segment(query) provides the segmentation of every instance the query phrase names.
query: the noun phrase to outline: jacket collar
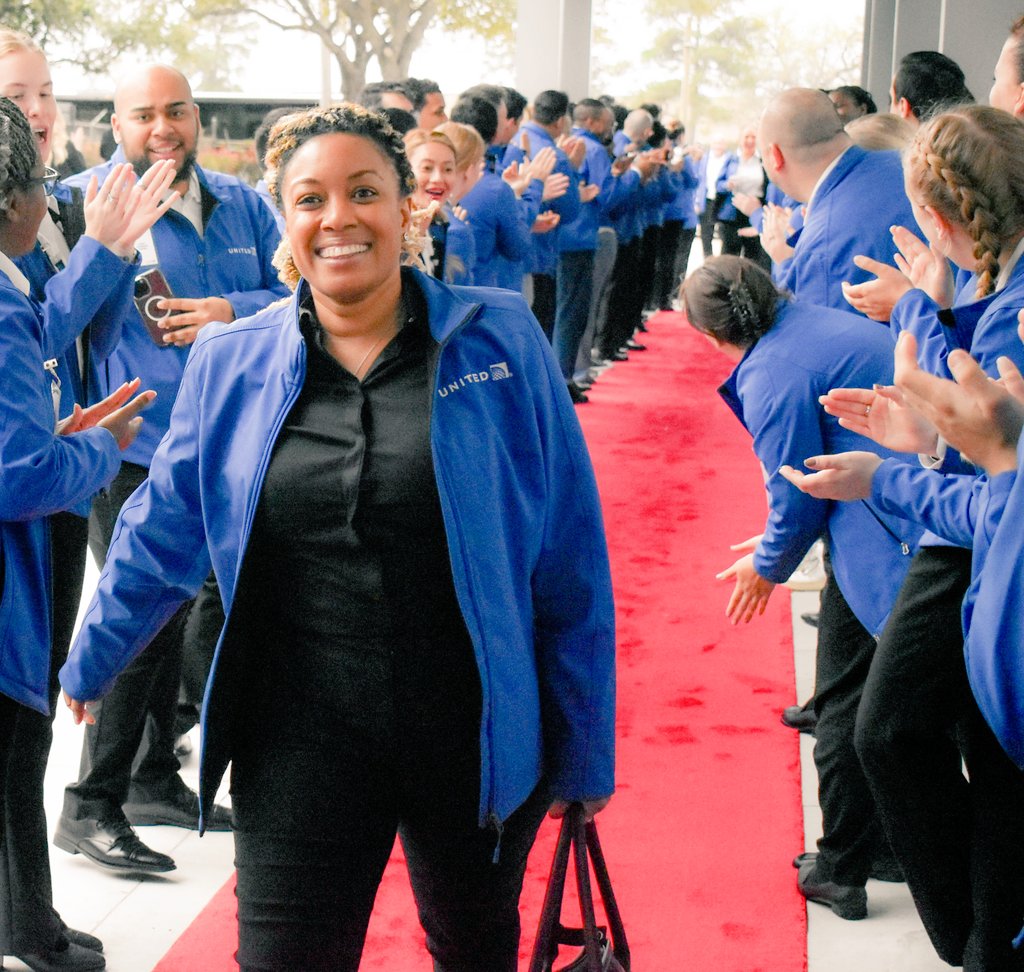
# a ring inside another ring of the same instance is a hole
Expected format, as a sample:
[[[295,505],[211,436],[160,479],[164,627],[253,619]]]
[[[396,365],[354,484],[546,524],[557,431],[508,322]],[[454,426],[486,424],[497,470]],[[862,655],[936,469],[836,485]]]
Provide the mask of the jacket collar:
[[[432,338],[441,345],[466,321],[475,314],[481,305],[480,303],[467,301],[446,284],[414,268],[409,268],[402,271],[421,291],[426,302],[428,322]],[[287,329],[288,335],[286,341],[292,353],[297,353],[302,342],[298,319],[301,301],[309,291],[309,284],[301,279],[299,285],[292,297],[290,319],[292,326]]]

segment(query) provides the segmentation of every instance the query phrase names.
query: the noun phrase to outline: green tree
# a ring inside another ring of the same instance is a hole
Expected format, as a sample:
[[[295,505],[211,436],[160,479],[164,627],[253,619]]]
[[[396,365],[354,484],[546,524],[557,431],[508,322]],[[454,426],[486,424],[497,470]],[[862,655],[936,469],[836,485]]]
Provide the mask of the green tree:
[[[510,40],[514,0],[345,0],[198,0],[203,13],[232,16],[248,15],[284,31],[312,33],[317,36],[338,65],[341,77],[341,94],[347,98],[356,98],[364,87],[368,67],[375,59],[385,80],[399,80],[409,75],[412,56],[421,43],[428,28],[435,24],[454,30],[470,30],[500,44]]]
[[[200,21],[196,3],[167,4],[156,0],[137,0],[131,3],[120,3],[115,0],[34,0],[28,3],[0,0],[0,25],[27,33],[43,47],[51,61],[76,64],[90,73],[106,73],[118,59],[130,55],[171,61],[189,77],[194,87],[212,90],[230,90],[237,85],[230,73],[231,62],[245,51],[246,34],[237,22],[219,23],[216,31]]]

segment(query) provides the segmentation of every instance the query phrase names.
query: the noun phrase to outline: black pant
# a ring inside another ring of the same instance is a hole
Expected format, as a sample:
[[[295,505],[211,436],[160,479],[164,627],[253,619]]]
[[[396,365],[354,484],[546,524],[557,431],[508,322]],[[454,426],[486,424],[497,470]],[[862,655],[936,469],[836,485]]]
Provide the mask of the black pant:
[[[174,754],[175,713],[180,679],[182,643],[181,628],[189,606],[184,604],[147,647],[118,677],[110,691],[94,709],[96,725],[87,725],[78,781],[65,789],[64,814],[73,819],[118,817],[133,783],[143,789],[142,800],[172,784],[181,765]],[[148,475],[147,468],[125,461],[108,490],[96,499],[90,521],[90,545],[98,561],[104,558],[112,536],[114,524],[122,505]],[[132,773],[148,718],[153,724],[152,741]]]
[[[532,276],[533,290],[533,299],[531,308],[549,342],[553,339],[556,316],[557,299],[556,290],[556,277],[535,272]]]
[[[829,578],[821,597],[816,664],[814,708],[818,717],[814,755],[819,781],[819,800],[823,821],[823,836],[818,843],[819,856],[817,876],[843,885],[861,886],[865,884],[881,835],[872,796],[853,745],[854,728],[863,689],[876,648],[875,640],[854,615],[833,576]]]
[[[654,277],[649,305],[652,310],[671,310],[671,303],[679,286],[680,281],[676,274],[677,256],[683,225],[679,220],[667,220],[663,225],[657,250]],[[688,238],[692,241],[692,235]]]
[[[44,778],[53,735],[52,727],[59,690],[57,673],[66,658],[82,593],[87,547],[87,520],[72,513],[58,513],[50,518],[52,597],[52,635],[48,694],[50,713],[46,715],[2,697],[3,709],[0,728],[0,763],[3,767],[0,812],[3,828],[0,844],[0,954],[37,953],[63,947],[62,923],[53,908],[48,851],[48,830],[44,807]]]
[[[468,637],[455,633],[435,638],[339,638],[334,645],[291,645],[289,651],[315,660],[316,680],[308,678],[308,667],[273,662],[283,648],[271,634],[266,646],[253,645],[250,685],[241,689],[248,706],[233,747],[231,784],[239,900],[239,964],[244,972],[345,972],[357,970],[374,897],[397,832],[405,850],[412,887],[435,967],[444,972],[515,972],[519,937],[518,902],[528,853],[549,802],[543,785],[498,829],[479,826],[481,694],[479,676]],[[252,730],[275,702],[275,736]]]
[[[970,578],[970,550],[930,546],[917,553],[877,649],[858,713],[855,743],[891,846],[901,866],[925,927],[939,956],[952,965],[963,965],[965,972],[995,972],[1024,969],[1024,953],[1010,948],[1024,916],[1024,775],[1011,763],[980,716],[967,682],[960,615],[961,603]],[[968,770],[969,784],[961,769],[961,754]]]
[[[700,216],[700,235],[705,258],[713,256],[713,242],[718,213],[720,206],[720,201],[723,197],[706,200],[706,205]]]
[[[222,601],[215,575],[211,572],[193,602],[183,626],[183,649],[181,682],[175,727],[175,737],[180,736],[198,724],[206,685],[212,665],[217,642],[225,621]]]
[[[629,340],[638,321],[633,319],[633,294],[639,267],[641,241],[639,237],[624,243],[620,241],[609,286],[606,324],[600,338],[600,355],[605,358],[610,358]]]

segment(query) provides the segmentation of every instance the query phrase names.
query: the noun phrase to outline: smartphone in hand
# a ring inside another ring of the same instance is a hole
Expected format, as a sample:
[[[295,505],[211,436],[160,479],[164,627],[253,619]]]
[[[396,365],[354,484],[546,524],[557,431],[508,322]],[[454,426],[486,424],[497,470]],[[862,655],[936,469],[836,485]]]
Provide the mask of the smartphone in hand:
[[[163,309],[158,306],[162,299],[174,296],[162,272],[157,266],[141,273],[136,277],[134,299],[143,323],[154,343],[161,347],[173,346],[164,341],[164,335],[168,333],[169,328],[159,326],[175,313],[171,310]]]

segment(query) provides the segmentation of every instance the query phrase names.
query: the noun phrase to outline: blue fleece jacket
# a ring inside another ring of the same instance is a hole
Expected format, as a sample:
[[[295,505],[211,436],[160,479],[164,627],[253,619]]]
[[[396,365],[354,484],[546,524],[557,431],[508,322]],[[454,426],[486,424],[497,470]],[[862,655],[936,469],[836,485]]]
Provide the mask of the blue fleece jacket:
[[[237,319],[251,314],[288,293],[271,262],[280,238],[273,215],[265,203],[253,190],[234,177],[197,168],[202,198],[204,231],[201,237],[187,218],[170,210],[152,227],[151,235],[159,265],[175,297],[196,298],[218,296],[229,300]],[[168,426],[170,413],[190,349],[155,345],[134,307],[115,329],[113,350],[103,362],[95,362],[97,396],[104,396],[123,382],[138,377],[158,394],[137,441],[125,452],[125,459],[146,467]],[[109,162],[68,179],[69,183],[85,186],[94,173],[101,185],[115,163],[124,160],[120,148]],[[138,269],[148,269],[154,262],[144,262]]]
[[[43,310],[0,272],[0,371],[4,375],[0,385],[0,577],[3,587],[0,603],[0,693],[45,714],[49,709],[48,698],[52,603],[49,531],[46,516],[74,506],[110,482],[120,465],[120,454],[113,436],[106,429],[95,428],[69,436],[54,435],[55,411],[51,376],[45,370]]]
[[[754,438],[754,450],[765,469],[770,511],[764,532],[754,556],[754,567],[761,576],[778,584],[788,579],[814,540],[827,532],[834,576],[855,615],[870,633],[879,634],[889,615],[921,532],[920,527],[884,512],[869,502],[839,503],[815,499],[797,490],[777,472],[783,463],[802,470],[805,458],[860,449],[892,455],[867,439],[843,428],[818,405],[818,397],[834,387],[870,387],[873,382],[891,382],[893,364],[891,339],[883,328],[852,314],[797,302],[781,302],[775,324],[747,352],[720,392]]]
[[[408,276],[426,297],[431,334],[437,343],[430,424],[434,463],[458,599],[475,650],[482,686],[480,823],[508,818],[545,773],[557,797],[572,799],[608,795],[613,789],[614,687],[614,613],[599,499],[584,440],[552,351],[521,296],[506,291],[450,287],[412,270]],[[303,385],[307,352],[297,323],[298,296],[233,325],[204,328],[189,358],[167,436],[153,458],[149,478],[123,508],[98,588],[60,679],[72,698],[97,699],[182,603],[197,591],[213,565],[227,614],[204,700],[200,792],[207,811],[233,750],[230,713],[235,701],[237,667],[246,665],[246,640],[231,637],[233,604],[265,472],[279,431]]]
[[[904,188],[901,158],[897,152],[870,152],[852,145],[841,157],[817,190],[806,211],[804,226],[796,243],[794,255],[780,268],[778,283],[801,300],[846,311],[853,310],[842,295],[842,282],[857,283],[872,279],[873,275],[853,264],[853,256],[864,255],[891,265],[896,251],[890,230],[893,225],[902,225],[919,234]]]

